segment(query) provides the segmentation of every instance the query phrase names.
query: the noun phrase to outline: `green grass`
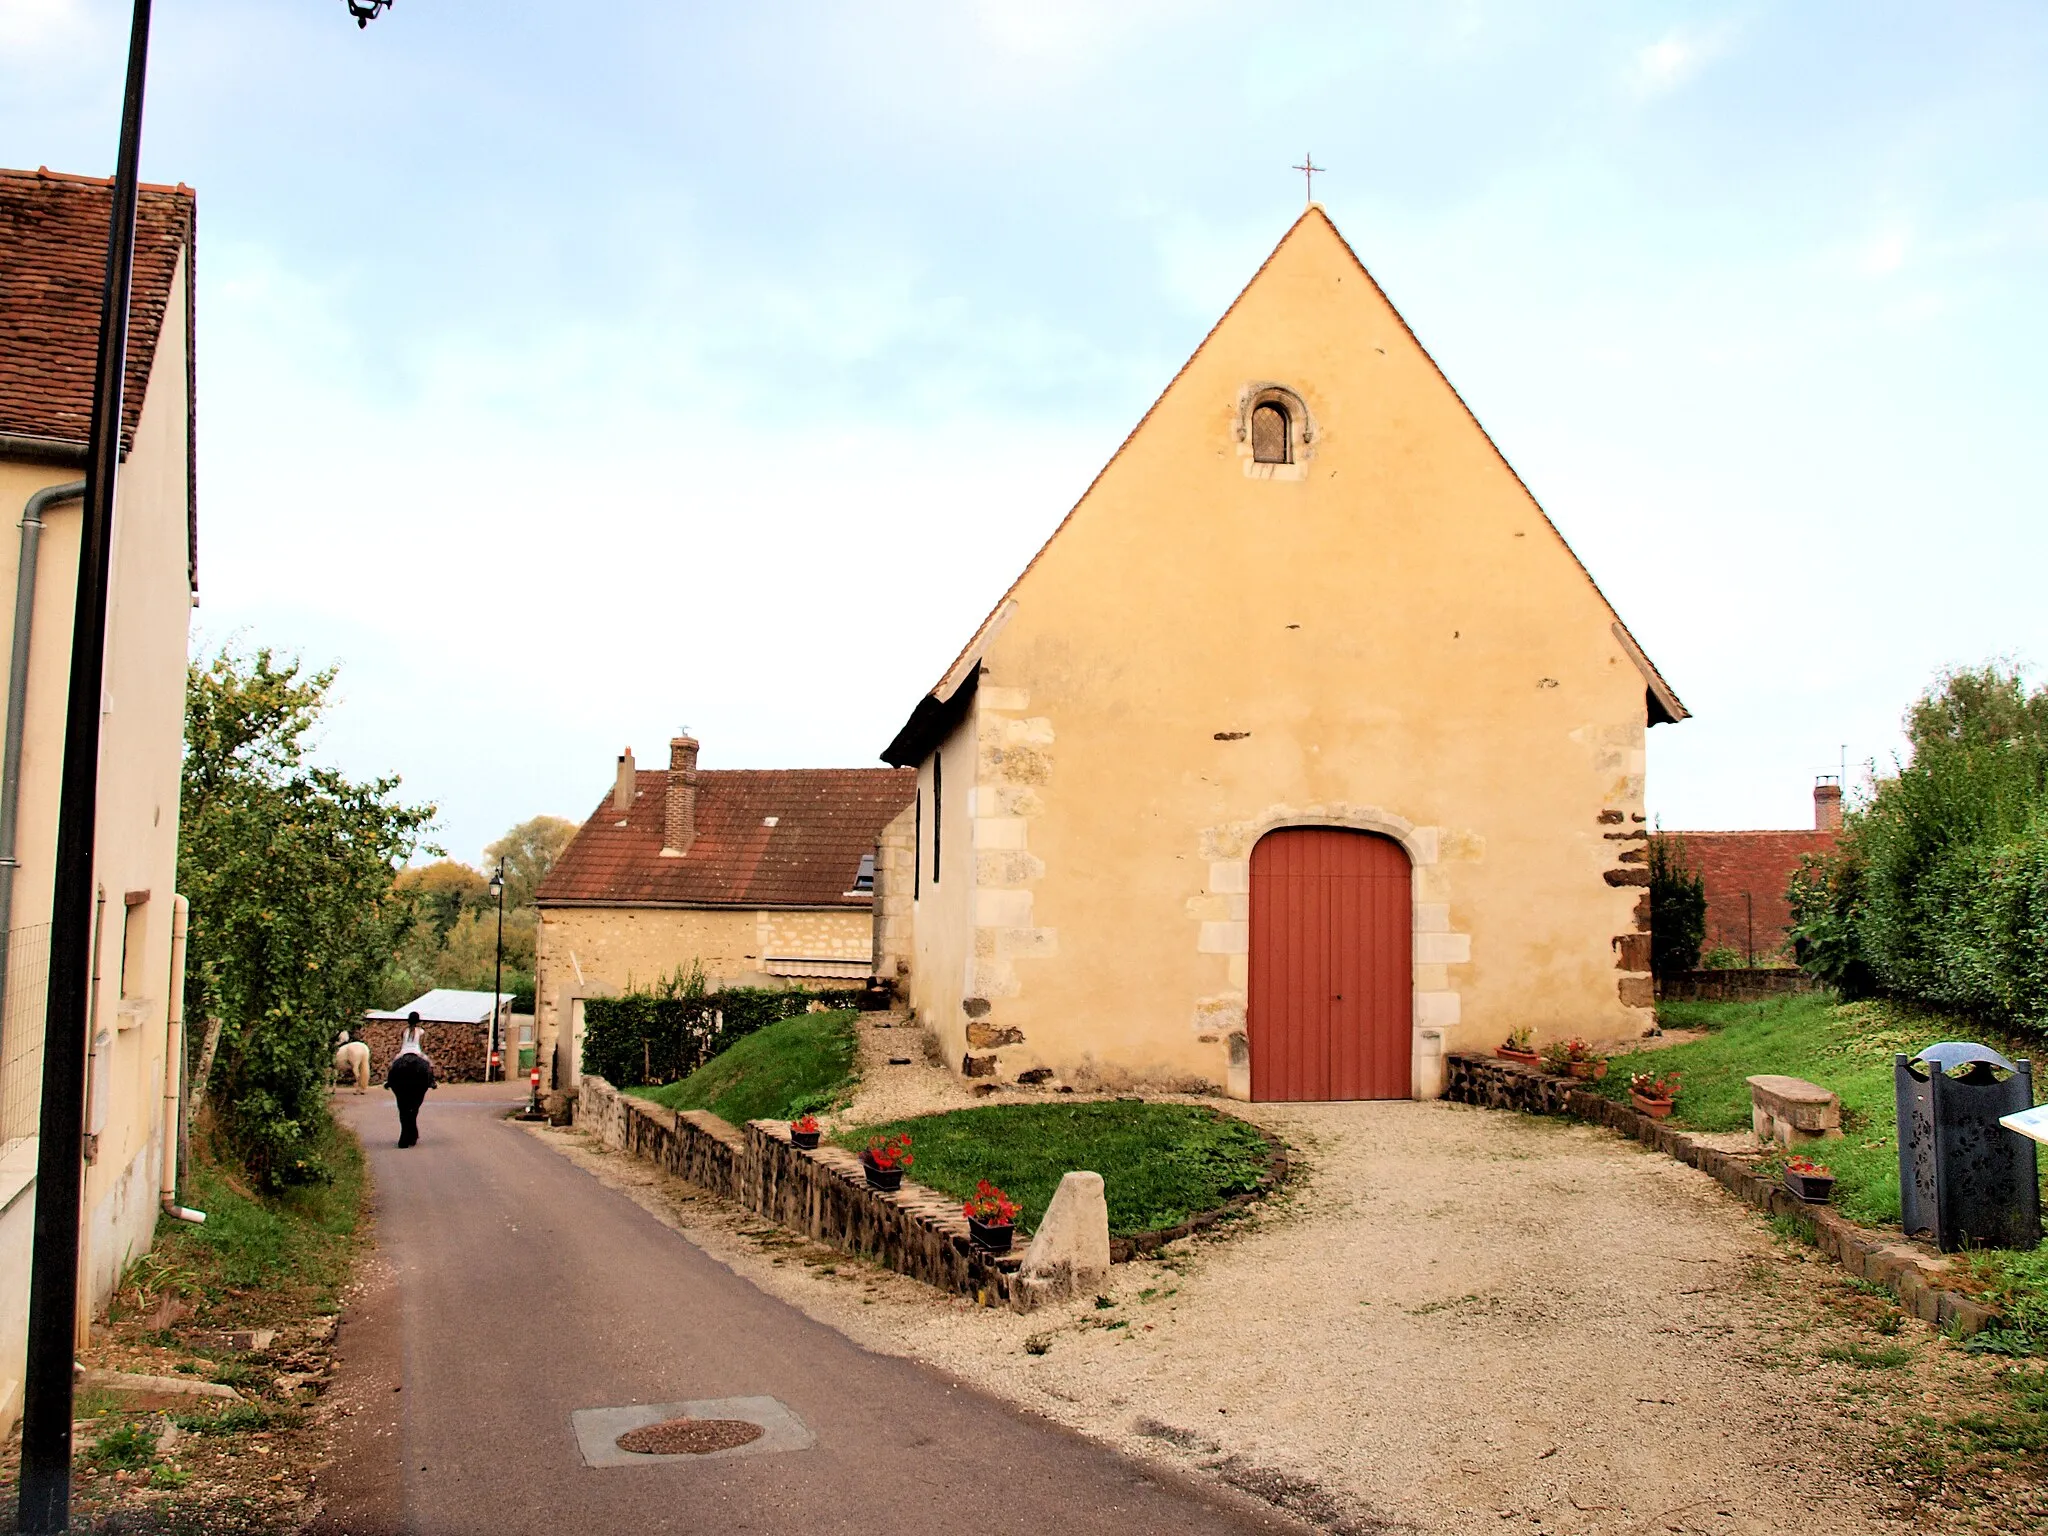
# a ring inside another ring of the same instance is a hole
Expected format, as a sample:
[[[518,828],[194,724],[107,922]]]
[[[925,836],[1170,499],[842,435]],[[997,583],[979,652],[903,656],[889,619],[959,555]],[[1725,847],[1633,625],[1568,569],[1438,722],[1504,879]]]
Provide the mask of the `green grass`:
[[[128,1422],[102,1432],[96,1438],[87,1454],[95,1464],[107,1470],[136,1470],[149,1466],[155,1459],[155,1436],[143,1424]]]
[[[913,1137],[913,1179],[964,1199],[984,1177],[1002,1189],[1020,1206],[1020,1229],[1033,1229],[1065,1171],[1096,1171],[1104,1177],[1112,1234],[1125,1235],[1168,1227],[1256,1188],[1270,1151],[1262,1135],[1246,1122],[1198,1105],[1111,1102],[990,1106],[869,1126],[837,1138],[840,1144],[859,1151],[870,1135],[906,1133]]]
[[[351,1271],[368,1188],[361,1146],[347,1130],[330,1123],[317,1150],[329,1179],[262,1197],[206,1148],[204,1137],[195,1139],[195,1156],[181,1194],[182,1202],[207,1212],[207,1223],[198,1227],[166,1218],[160,1220],[154,1249],[127,1271],[115,1304],[134,1312],[147,1312],[166,1294],[183,1296],[198,1303],[201,1319],[212,1324],[233,1324],[246,1315],[274,1310],[332,1312]]]
[[[1839,1094],[1843,1108],[1843,1137],[1804,1150],[1836,1173],[1834,1204],[1852,1219],[1866,1224],[1896,1223],[1900,1217],[1893,1067],[1894,1053],[1913,1054],[1934,1041],[1961,1037],[1979,1039],[2010,1055],[2030,1053],[2027,1046],[1949,1019],[1884,1002],[1839,1003],[1831,994],[1813,992],[1750,1003],[1664,1003],[1657,1010],[1665,1028],[1706,1029],[1706,1037],[1689,1043],[1614,1057],[1609,1075],[1594,1087],[1611,1098],[1625,1100],[1632,1071],[1679,1071],[1684,1084],[1670,1123],[1678,1128],[1714,1132],[1744,1130],[1751,1124],[1750,1074],[1773,1073],[1808,1079]]]
[[[847,1094],[854,1084],[857,1047],[854,1010],[796,1015],[748,1034],[682,1080],[657,1087],[634,1087],[625,1091],[673,1109],[707,1109],[737,1126],[755,1118],[780,1118],[827,1108]]]

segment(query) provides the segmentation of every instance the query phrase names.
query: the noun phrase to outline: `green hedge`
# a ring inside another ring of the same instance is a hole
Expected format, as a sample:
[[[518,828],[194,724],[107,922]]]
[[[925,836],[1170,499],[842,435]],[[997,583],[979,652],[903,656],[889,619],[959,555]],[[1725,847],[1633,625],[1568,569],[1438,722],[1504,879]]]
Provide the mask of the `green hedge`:
[[[585,1001],[582,1071],[600,1075],[618,1087],[664,1084],[681,1079],[738,1040],[770,1024],[806,1011],[814,1001],[833,1009],[858,1008],[865,993],[863,988],[803,989],[728,988],[710,993],[664,985],[655,990]]]
[[[1914,706],[1906,721],[1913,756],[1894,777],[1881,780],[1869,803],[1847,817],[1838,850],[1827,859],[1807,860],[1793,882],[1794,934],[1803,965],[1850,995],[1880,994],[1907,999],[2013,1026],[2048,1029],[2048,689],[2029,692],[2016,672],[1991,667],[1949,675]]]

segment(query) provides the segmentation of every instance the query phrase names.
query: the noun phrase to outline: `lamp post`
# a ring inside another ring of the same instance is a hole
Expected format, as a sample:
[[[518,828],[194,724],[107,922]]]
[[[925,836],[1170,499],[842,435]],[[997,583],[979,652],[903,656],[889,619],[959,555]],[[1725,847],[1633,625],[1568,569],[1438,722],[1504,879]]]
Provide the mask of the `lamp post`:
[[[497,904],[496,941],[492,1015],[489,1053],[486,1063],[485,1082],[491,1081],[491,1061],[501,1051],[499,1017],[502,986],[502,952],[504,905],[503,898],[505,883],[504,859],[501,855],[498,867],[491,877],[489,889]]]
[[[73,1376],[79,1296],[79,1246],[84,1190],[84,1094],[92,992],[89,979],[95,897],[93,869],[111,548],[123,405],[151,0],[134,0],[95,365],[74,611],[52,893],[50,954],[17,1511],[18,1530],[28,1536],[69,1530],[72,1458]],[[344,0],[362,27],[393,0]]]

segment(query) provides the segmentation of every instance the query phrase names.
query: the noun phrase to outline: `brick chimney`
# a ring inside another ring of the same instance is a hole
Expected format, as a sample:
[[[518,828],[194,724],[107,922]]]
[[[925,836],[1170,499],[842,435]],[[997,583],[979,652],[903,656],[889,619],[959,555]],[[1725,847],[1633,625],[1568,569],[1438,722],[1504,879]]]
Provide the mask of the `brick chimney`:
[[[1814,814],[1814,829],[1820,831],[1840,831],[1842,824],[1842,789],[1839,779],[1833,776],[1821,776],[1816,782],[1813,792]]]
[[[636,771],[632,750],[628,746],[618,758],[612,806],[615,813],[623,818],[629,815],[636,795]]]
[[[695,808],[699,741],[684,734],[672,740],[665,809],[663,852],[664,856],[680,856],[688,852],[695,838]]]

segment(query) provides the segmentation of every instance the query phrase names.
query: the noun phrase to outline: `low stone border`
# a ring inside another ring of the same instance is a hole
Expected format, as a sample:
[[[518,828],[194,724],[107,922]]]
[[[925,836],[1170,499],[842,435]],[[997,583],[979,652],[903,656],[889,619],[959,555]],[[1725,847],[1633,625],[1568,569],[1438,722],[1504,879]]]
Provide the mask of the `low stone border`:
[[[1750,1157],[1709,1147],[1665,1123],[1534,1067],[1468,1053],[1450,1053],[1446,1058],[1445,1096],[1457,1102],[1577,1118],[1617,1130],[1708,1174],[1758,1210],[1806,1221],[1814,1228],[1816,1246],[1858,1278],[1891,1289],[1905,1309],[1929,1323],[1968,1337],[2003,1320],[1995,1310],[1942,1284],[1951,1275],[1948,1260],[1926,1252],[1903,1237],[1859,1227],[1828,1206],[1811,1206],[1797,1199],[1778,1182],[1755,1173]]]
[[[959,1200],[906,1179],[897,1193],[868,1188],[859,1156],[828,1143],[808,1151],[793,1146],[786,1122],[756,1120],[741,1129],[706,1111],[673,1111],[618,1090],[603,1078],[585,1074],[573,1102],[574,1122],[603,1144],[647,1161],[766,1218],[944,1289],[1007,1305],[1018,1301],[1016,1279],[1024,1249],[998,1256],[974,1246]],[[1263,1127],[1255,1127],[1269,1146],[1267,1161],[1256,1188],[1173,1226],[1110,1240],[1112,1263],[1124,1263],[1235,1216],[1282,1184],[1290,1172],[1285,1144]]]
[[[742,1130],[706,1111],[676,1112],[617,1090],[603,1078],[585,1074],[575,1101],[575,1123],[604,1145],[637,1156],[762,1217],[935,1286],[994,1304],[1009,1304],[1022,1251],[995,1257],[973,1245],[958,1201],[907,1179],[895,1193],[869,1189],[858,1156],[831,1145],[808,1151],[793,1146],[786,1123],[754,1120]]]

